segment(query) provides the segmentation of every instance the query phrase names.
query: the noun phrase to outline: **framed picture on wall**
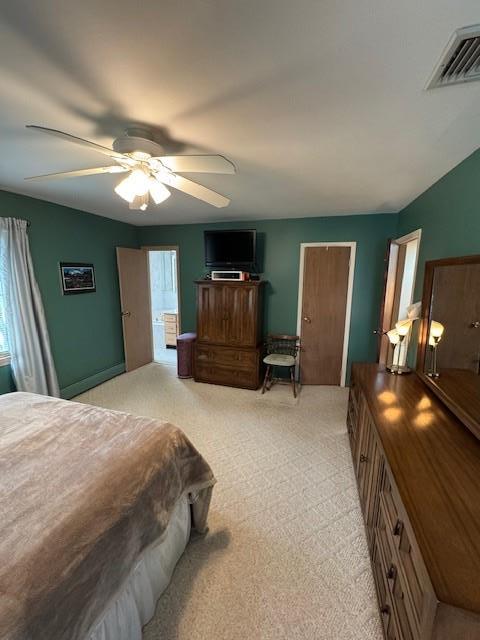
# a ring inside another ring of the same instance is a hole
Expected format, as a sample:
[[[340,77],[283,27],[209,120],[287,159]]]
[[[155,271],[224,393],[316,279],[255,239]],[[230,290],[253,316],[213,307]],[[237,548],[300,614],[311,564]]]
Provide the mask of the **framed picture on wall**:
[[[61,279],[62,291],[63,295],[68,295],[84,293],[95,292],[96,288],[94,268],[94,264],[65,262],[61,262],[59,266]]]

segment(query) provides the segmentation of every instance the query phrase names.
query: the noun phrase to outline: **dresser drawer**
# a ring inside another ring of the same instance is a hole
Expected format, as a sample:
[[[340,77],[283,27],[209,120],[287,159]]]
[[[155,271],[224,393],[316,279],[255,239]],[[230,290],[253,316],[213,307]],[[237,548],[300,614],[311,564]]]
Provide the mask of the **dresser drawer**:
[[[398,538],[403,528],[403,523],[399,515],[399,509],[396,503],[387,469],[385,467],[383,474],[381,485],[381,498],[384,506],[386,523],[394,536]]]
[[[381,620],[386,640],[403,640],[403,636],[399,633],[397,621],[395,616],[394,607],[392,603],[392,597],[388,587],[386,575],[386,562],[376,540],[372,549],[372,565],[379,606],[380,610]]]
[[[196,360],[199,365],[211,363],[218,365],[253,371],[255,371],[258,365],[258,351],[248,351],[215,346],[206,346],[197,344],[196,351]]]
[[[410,601],[404,584],[402,580],[402,575],[397,566],[392,563],[391,569],[395,568],[395,573],[392,572],[392,576],[389,581],[390,585],[390,592],[398,630],[402,640],[415,640],[419,637],[416,629],[412,628],[410,613]]]
[[[411,622],[409,598],[399,570],[398,560],[388,540],[384,538],[385,532],[378,527],[376,541],[376,553],[377,559],[374,566],[374,575],[381,610],[386,604],[387,612],[382,612],[382,620],[386,637],[395,637],[399,640],[415,640],[419,638],[416,628],[412,626]],[[378,516],[381,518],[381,508]]]
[[[423,578],[424,572],[421,561],[416,552],[410,543],[406,527],[403,527],[399,538],[398,554],[400,562],[399,566],[409,594],[409,600],[412,605],[412,609],[416,624],[420,629],[426,610],[428,596],[424,589],[425,581]]]
[[[398,517],[398,511],[394,509],[395,525],[391,524],[392,509],[395,505],[394,500],[390,501],[391,492],[386,493],[381,492],[376,529],[378,544],[390,565],[387,569],[387,580],[392,596],[393,603],[397,611],[398,625],[402,630],[403,636],[417,638],[425,620],[427,604],[427,598],[421,578],[423,574],[421,563],[409,541],[407,529]]]

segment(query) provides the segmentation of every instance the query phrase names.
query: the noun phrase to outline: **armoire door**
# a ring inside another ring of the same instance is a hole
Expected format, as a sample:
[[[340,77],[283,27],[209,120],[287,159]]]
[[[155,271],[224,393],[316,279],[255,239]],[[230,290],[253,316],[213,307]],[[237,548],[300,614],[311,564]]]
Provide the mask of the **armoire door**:
[[[198,286],[197,301],[197,340],[220,344],[224,344],[226,340],[226,315],[224,303],[224,287],[220,285],[211,283],[203,283]]]
[[[258,288],[253,286],[239,285],[226,285],[224,288],[224,304],[226,323],[226,339],[228,344],[233,346],[248,347],[255,347],[257,343],[257,310],[256,297],[258,293]]]

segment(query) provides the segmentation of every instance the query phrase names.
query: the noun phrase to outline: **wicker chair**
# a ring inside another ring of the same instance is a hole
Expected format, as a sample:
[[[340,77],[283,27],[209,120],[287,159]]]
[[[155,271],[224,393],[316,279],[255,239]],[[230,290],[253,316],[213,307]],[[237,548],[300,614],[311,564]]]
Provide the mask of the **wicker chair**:
[[[266,355],[263,360],[267,367],[262,389],[262,394],[269,390],[274,382],[280,381],[284,381],[284,378],[277,378],[273,377],[274,367],[288,368],[290,371],[290,381],[292,385],[294,397],[297,398],[297,392],[295,376],[295,370],[297,363],[297,356],[300,346],[300,340],[298,336],[272,334],[267,336],[265,344],[266,350]]]

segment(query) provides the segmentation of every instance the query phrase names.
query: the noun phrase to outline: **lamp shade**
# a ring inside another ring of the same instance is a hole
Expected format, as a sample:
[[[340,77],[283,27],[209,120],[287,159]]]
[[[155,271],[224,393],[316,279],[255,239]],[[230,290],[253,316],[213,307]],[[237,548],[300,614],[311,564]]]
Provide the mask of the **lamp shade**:
[[[417,303],[413,303],[407,307],[407,315],[408,319],[412,320],[412,321],[420,319],[421,315],[421,309],[422,303],[420,302],[415,302]]]
[[[399,336],[403,337],[407,335],[410,330],[412,324],[412,320],[408,319],[403,319],[405,320],[401,320],[396,323],[395,327],[399,335]]]
[[[396,328],[394,328],[387,332],[386,334],[391,344],[394,345],[398,344],[400,340],[400,336]]]
[[[432,320],[430,326],[430,336],[438,341],[442,336],[444,332],[444,326],[439,322]]]
[[[149,188],[150,194],[155,203],[155,204],[159,204],[167,199],[170,195],[170,191],[160,181],[155,178],[151,177],[149,180]]]
[[[149,179],[145,172],[141,169],[135,169],[123,180],[115,187],[114,191],[127,202],[132,203],[137,196],[143,196],[148,192],[149,186]]]

